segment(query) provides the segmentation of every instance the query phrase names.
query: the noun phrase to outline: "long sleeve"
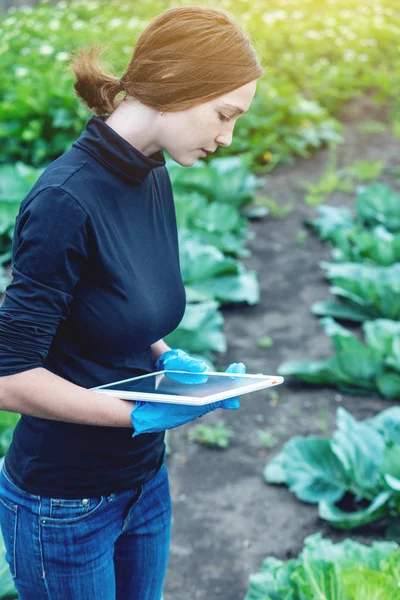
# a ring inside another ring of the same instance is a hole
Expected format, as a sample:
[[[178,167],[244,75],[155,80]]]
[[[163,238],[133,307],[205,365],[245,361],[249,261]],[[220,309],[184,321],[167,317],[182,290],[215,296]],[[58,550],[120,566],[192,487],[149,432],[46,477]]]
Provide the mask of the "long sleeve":
[[[5,292],[5,298],[0,310],[0,376],[13,374],[42,366],[60,323],[68,317],[69,305],[73,298],[74,288],[79,279],[84,268],[88,253],[87,232],[87,214],[74,198],[58,187],[53,186],[42,190],[34,197],[28,196],[23,202],[16,220],[13,241],[12,264],[12,280]]]

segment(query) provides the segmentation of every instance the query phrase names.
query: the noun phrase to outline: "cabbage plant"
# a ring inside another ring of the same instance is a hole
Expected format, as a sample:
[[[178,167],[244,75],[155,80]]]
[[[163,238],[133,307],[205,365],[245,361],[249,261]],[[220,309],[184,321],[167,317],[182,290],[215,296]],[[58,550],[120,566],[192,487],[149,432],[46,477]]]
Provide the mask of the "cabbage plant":
[[[328,290],[341,299],[341,303],[327,301],[317,302],[312,305],[312,312],[317,315],[325,315],[359,322],[369,319],[385,318],[395,320],[400,320],[400,262],[388,267],[358,263],[329,263],[321,260],[320,265],[326,272],[327,277],[335,284]]]
[[[384,397],[391,399],[400,399],[400,322],[384,319],[364,322],[362,327],[366,343],[364,344],[348,330],[329,317],[320,320],[336,351],[336,355],[325,360],[315,361],[287,361],[279,366],[278,373],[286,377],[291,376],[311,384],[336,386],[343,392],[357,394],[372,394],[378,392]]]
[[[266,557],[263,561],[259,572],[249,575],[249,587],[244,600],[397,600],[399,596],[400,576],[400,549],[396,542],[382,542],[374,541],[370,546],[348,539],[336,544],[322,536],[319,532],[307,537],[304,542],[304,548],[297,558],[285,562],[272,556]]]
[[[319,215],[314,221],[305,221],[318,232],[320,238],[329,242],[334,246],[332,250],[332,258],[337,262],[361,262],[385,266],[389,266],[400,261],[400,232],[394,233],[388,230],[382,225],[376,225],[372,229],[368,229],[353,220],[350,210],[346,207],[338,207],[326,205],[322,205],[317,208]]]
[[[383,225],[389,232],[400,232],[400,193],[381,183],[378,183],[365,187],[357,197],[356,208],[356,212],[358,219],[362,226],[367,227],[372,227],[378,225]]]
[[[247,271],[243,265],[233,258],[225,256],[218,248],[192,239],[191,231],[185,233],[181,231],[179,236],[180,244],[180,263],[183,280],[187,291],[194,292],[203,300],[215,300],[222,304],[237,302],[245,302],[251,305],[259,302],[259,287],[256,271]]]
[[[193,355],[199,355],[210,356],[210,352],[225,352],[227,348],[227,344],[225,336],[223,332],[224,319],[222,313],[218,311],[219,304],[214,301],[205,301],[195,302],[195,295],[190,292],[184,315],[182,320],[177,329],[164,338],[168,346],[181,348]]]
[[[400,523],[400,421],[400,407],[394,407],[387,409],[373,418],[359,423],[345,408],[339,407],[337,411],[337,428],[331,439],[311,436],[293,438],[286,443],[280,453],[269,462],[264,471],[264,478],[268,483],[285,484],[301,501],[319,504],[319,516],[337,528],[352,529],[380,519],[392,519],[396,526]],[[345,500],[345,507],[338,504],[341,500]]]
[[[166,160],[166,163],[174,192],[180,194],[191,191],[197,191],[211,201],[216,201],[227,204],[238,209],[252,202],[256,190],[264,186],[265,179],[257,177],[249,171],[249,164],[242,156],[230,156],[228,157],[215,157],[207,163],[199,160],[189,169],[178,164],[170,159]]]
[[[400,194],[384,184],[374,184],[359,189],[356,200],[356,215],[354,219],[351,212],[347,207],[338,207],[326,205],[317,207],[318,215],[315,220],[307,220],[306,224],[314,228],[322,239],[331,243],[334,247],[331,254],[335,260],[341,262],[362,262],[373,263],[383,266],[389,266],[400,261]]]

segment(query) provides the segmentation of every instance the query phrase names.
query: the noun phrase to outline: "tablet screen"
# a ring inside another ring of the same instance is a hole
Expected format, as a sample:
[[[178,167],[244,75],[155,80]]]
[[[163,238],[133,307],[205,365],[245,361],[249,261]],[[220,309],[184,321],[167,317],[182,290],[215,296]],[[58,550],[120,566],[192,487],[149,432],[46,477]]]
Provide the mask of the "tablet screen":
[[[156,373],[102,386],[97,389],[115,392],[142,393],[153,393],[171,396],[179,396],[203,398],[207,396],[229,391],[234,390],[240,392],[240,388],[246,388],[254,384],[265,383],[265,387],[272,384],[278,379],[283,379],[278,377],[239,375],[234,376],[216,373],[212,374],[165,371],[162,373]]]

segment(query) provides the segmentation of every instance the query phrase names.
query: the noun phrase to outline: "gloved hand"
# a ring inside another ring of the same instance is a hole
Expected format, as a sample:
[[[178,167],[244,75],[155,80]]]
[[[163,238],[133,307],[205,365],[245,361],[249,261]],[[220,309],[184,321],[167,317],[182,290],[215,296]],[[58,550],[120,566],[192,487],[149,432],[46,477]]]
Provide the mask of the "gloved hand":
[[[195,373],[200,373],[208,370],[208,366],[204,361],[195,359],[181,349],[172,349],[163,353],[156,362],[155,365],[157,371],[168,370],[185,371]],[[169,374],[168,377],[185,384],[204,383],[207,381],[207,377],[198,377],[200,376],[193,377],[183,374]]]
[[[145,433],[152,433],[159,432],[177,427],[193,420],[219,408],[234,410],[238,409],[240,406],[238,398],[231,398],[201,406],[194,406],[164,403],[136,401],[134,408],[131,413],[131,420],[134,431],[132,437]],[[232,363],[226,370],[226,372],[237,373],[246,373],[246,366],[242,363]]]

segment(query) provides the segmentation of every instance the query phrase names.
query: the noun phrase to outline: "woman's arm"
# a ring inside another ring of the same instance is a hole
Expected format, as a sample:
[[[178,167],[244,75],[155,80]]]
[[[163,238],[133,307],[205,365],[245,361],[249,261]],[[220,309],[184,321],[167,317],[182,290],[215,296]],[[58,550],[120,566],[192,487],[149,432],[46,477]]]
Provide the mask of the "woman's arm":
[[[153,357],[154,362],[165,352],[171,349],[162,339],[151,345]]]
[[[91,425],[115,427],[132,427],[130,416],[135,403],[88,390],[72,383],[42,367],[39,367],[15,374],[0,377],[0,409],[52,420]]]
[[[132,427],[130,416],[135,403],[88,390],[72,383],[42,367],[38,367],[15,374],[0,377],[0,410],[5,410],[52,420],[92,425],[116,427]],[[162,339],[151,345],[154,361],[162,354],[170,349]]]

